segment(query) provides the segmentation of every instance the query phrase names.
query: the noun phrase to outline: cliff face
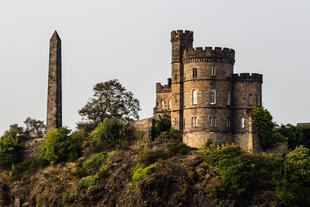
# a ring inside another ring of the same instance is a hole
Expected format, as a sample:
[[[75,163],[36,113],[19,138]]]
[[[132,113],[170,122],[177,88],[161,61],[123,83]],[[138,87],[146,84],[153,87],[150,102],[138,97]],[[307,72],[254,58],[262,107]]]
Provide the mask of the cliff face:
[[[21,199],[21,205],[26,206],[125,206],[147,207],[156,206],[187,206],[191,207],[236,206],[279,206],[278,202],[273,191],[268,187],[261,189],[254,189],[242,196],[235,193],[231,186],[224,183],[215,170],[207,166],[201,156],[194,150],[176,143],[170,144],[163,140],[159,140],[145,145],[137,145],[107,153],[104,158],[102,152],[93,157],[82,157],[76,162],[64,163],[35,170],[27,170],[20,178],[13,180],[6,171],[1,172],[0,198],[1,206],[12,204],[16,198]]]

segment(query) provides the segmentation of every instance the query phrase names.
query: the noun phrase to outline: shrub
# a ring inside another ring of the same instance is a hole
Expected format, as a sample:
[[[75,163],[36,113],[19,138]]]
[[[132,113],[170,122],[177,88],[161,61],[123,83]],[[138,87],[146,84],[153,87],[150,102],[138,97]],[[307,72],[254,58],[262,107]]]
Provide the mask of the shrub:
[[[134,170],[132,177],[132,181],[134,182],[137,182],[149,175],[153,173],[155,169],[154,166],[154,164],[152,164],[144,168],[140,166],[136,166],[138,167]]]
[[[66,128],[62,127],[62,128],[49,131],[44,141],[39,148],[39,149],[36,155],[39,159],[43,160],[47,160],[50,164],[53,164],[58,163],[62,161],[73,161],[77,159],[80,154],[81,150],[81,147],[78,142],[69,135],[70,134],[70,130]]]
[[[100,153],[99,153],[91,155],[91,157],[90,157],[83,163],[83,167],[91,169],[99,169],[102,165],[103,163],[107,161],[110,156],[111,155],[104,152]]]
[[[14,163],[16,163],[22,159],[22,152],[21,154],[22,146],[20,140],[18,136],[18,131],[14,129],[10,129],[6,131],[5,131],[4,135],[0,138],[0,166],[4,167],[5,168],[9,168]]]
[[[64,193],[63,192],[62,198],[62,202],[64,206],[69,207],[73,207],[74,205],[74,204],[76,197],[76,193],[75,189],[73,189],[68,191]]]
[[[178,154],[184,155],[189,153],[190,151],[190,149],[186,144],[182,143],[170,143],[166,145],[167,147],[169,156],[174,156]]]
[[[88,189],[94,185],[98,182],[98,178],[96,174],[95,176],[89,176],[84,178],[80,180],[78,184],[78,188],[82,190],[84,189]]]
[[[220,175],[224,180],[226,182],[231,184],[238,194],[242,194],[247,191],[254,180],[256,176],[255,162],[250,156],[242,151],[239,147],[232,145],[224,145],[220,146],[220,145],[211,144],[210,147],[200,152],[204,158],[206,163],[212,167],[214,167]]]
[[[277,181],[276,192],[277,195],[280,199],[283,204],[287,206],[295,206],[297,207],[310,206],[310,196],[309,198],[310,190],[310,150],[302,146],[298,146],[294,151],[290,152],[286,155],[283,167]]]
[[[117,120],[118,119],[112,118],[105,118],[104,121],[99,123],[96,129],[92,132],[91,133],[92,137],[99,143],[97,144],[104,145],[115,144],[119,139],[119,135],[121,127],[121,126]]]
[[[144,150],[146,151],[141,151],[139,154],[138,161],[142,167],[145,167],[150,165],[154,163],[158,160],[159,156],[159,154],[160,153],[149,150]]]
[[[152,128],[152,137],[153,139],[161,134],[161,133],[165,132],[169,132],[169,131],[171,127],[170,115],[167,113],[162,114],[164,115],[160,115],[159,119],[154,120],[154,122]]]

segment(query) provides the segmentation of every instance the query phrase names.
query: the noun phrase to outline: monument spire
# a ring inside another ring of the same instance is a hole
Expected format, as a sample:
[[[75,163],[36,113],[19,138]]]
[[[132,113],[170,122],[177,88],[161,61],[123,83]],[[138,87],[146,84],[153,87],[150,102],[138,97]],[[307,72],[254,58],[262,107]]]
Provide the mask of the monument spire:
[[[49,67],[48,84],[47,117],[46,131],[53,129],[62,127],[62,74],[61,51],[61,40],[56,30],[50,40],[50,44]]]

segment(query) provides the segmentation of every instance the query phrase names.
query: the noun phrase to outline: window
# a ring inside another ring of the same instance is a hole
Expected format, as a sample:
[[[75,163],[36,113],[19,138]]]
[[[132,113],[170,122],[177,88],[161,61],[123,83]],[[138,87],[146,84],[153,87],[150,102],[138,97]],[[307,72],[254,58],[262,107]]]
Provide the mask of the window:
[[[215,127],[216,125],[216,118],[214,117],[210,117],[209,120],[209,126],[211,127]]]
[[[192,127],[197,128],[198,126],[198,118],[196,117],[192,117]]]
[[[211,90],[210,95],[210,104],[216,104],[216,90]]]
[[[197,104],[197,91],[194,89],[192,92],[192,104],[195,105]]]
[[[257,106],[260,106],[261,104],[261,97],[259,96],[257,96]]]
[[[168,110],[171,110],[171,100],[169,100],[168,103]]]
[[[177,119],[176,117],[175,119],[175,126],[176,128],[178,124]]]
[[[174,78],[175,82],[177,79],[177,75],[175,75]]]
[[[166,109],[165,108],[165,102],[166,101],[162,100],[161,105],[162,110]]]
[[[241,118],[241,128],[244,128],[245,126],[245,118]]]
[[[231,96],[230,91],[228,91],[227,96],[227,105],[229,106],[231,102]]]
[[[213,67],[211,69],[211,76],[216,76],[216,69],[217,68]]]
[[[226,121],[226,127],[230,127],[230,118],[227,118]]]
[[[193,78],[197,78],[197,68],[193,68],[192,71]]]

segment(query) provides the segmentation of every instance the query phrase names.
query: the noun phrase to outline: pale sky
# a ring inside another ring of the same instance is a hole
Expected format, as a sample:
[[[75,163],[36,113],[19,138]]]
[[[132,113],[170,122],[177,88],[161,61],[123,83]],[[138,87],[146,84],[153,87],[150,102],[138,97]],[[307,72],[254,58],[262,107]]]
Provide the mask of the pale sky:
[[[78,111],[92,95],[92,88],[94,84],[116,78],[141,101],[140,118],[151,117],[155,101],[155,82],[165,83],[170,74],[170,63],[171,55],[170,34],[171,30],[186,29],[194,31],[194,46],[213,46],[233,48],[236,52],[235,72],[263,73],[264,77],[263,90],[263,104],[272,114],[277,123],[283,123],[310,122],[310,60],[310,0],[187,0],[115,0],[111,1],[101,0],[2,0],[0,4],[0,117],[0,135],[14,123],[22,124],[27,116],[46,121],[49,40],[55,29],[62,39],[63,63],[63,124],[73,129],[80,118]]]

